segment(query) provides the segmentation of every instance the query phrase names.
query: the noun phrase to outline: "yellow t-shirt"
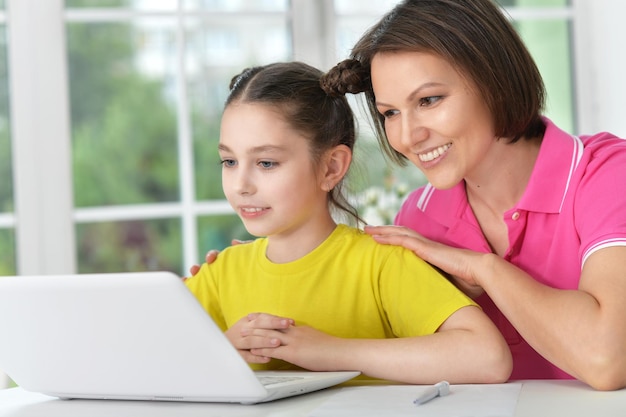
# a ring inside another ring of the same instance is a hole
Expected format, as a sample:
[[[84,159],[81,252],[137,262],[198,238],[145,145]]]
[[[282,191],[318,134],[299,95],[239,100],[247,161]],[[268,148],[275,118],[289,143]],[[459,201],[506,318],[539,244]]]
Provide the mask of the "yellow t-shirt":
[[[220,327],[225,330],[249,313],[262,312],[295,319],[296,325],[307,325],[329,334],[346,338],[382,338],[405,337],[432,334],[458,308],[476,304],[461,292],[435,269],[410,251],[401,247],[379,244],[361,230],[339,224],[331,235],[319,246],[307,255],[291,263],[275,264],[265,258],[267,239],[261,238],[249,243],[230,247],[221,252],[214,263],[202,265],[200,272],[184,282]],[[253,365],[253,369],[287,369],[295,366],[279,361],[273,361],[268,364]]]

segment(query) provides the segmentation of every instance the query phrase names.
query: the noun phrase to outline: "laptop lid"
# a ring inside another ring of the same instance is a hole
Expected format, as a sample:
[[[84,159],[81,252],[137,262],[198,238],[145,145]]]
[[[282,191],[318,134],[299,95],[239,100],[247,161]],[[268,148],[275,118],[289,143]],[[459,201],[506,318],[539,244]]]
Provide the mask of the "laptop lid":
[[[315,383],[312,387],[286,388],[276,394],[265,387],[178,277],[170,272],[127,273],[0,277],[0,367],[19,385],[25,389],[63,398],[93,398],[254,403],[295,395],[337,384],[356,376],[358,372],[334,373],[307,372],[302,374],[325,376],[329,381]]]

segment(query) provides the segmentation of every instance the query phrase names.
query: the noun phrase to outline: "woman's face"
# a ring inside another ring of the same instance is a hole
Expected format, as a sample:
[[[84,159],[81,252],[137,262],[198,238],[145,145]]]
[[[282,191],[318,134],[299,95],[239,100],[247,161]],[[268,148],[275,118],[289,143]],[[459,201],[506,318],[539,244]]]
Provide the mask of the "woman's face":
[[[406,157],[422,171],[433,186],[442,190],[453,187],[465,178],[484,175],[481,165],[489,156],[492,145],[496,143],[492,116],[475,86],[460,74],[445,60],[434,54],[417,52],[388,52],[375,55],[371,64],[371,74],[377,109],[385,118],[385,129],[390,145]]]

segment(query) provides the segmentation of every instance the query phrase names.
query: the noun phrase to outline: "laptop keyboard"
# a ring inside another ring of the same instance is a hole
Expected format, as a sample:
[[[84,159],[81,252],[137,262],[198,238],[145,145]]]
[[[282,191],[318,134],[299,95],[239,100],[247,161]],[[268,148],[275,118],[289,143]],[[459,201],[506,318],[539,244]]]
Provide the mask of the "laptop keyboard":
[[[267,386],[297,380],[304,379],[304,377],[302,376],[259,376],[258,378],[262,385]]]

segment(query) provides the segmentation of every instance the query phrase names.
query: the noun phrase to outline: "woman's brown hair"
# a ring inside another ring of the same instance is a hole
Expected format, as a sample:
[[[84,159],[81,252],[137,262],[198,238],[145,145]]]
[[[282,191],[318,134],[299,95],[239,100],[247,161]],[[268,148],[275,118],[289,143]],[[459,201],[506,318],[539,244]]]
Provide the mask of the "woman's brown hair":
[[[329,71],[332,88],[341,92],[364,92],[367,106],[382,149],[394,161],[404,165],[407,159],[389,146],[384,129],[384,119],[377,110],[370,77],[371,61],[376,54],[386,52],[409,51],[432,53],[443,58],[456,68],[460,74],[472,82],[485,102],[493,117],[496,136],[515,142],[522,138],[529,139],[541,137],[546,129],[541,117],[545,102],[545,89],[542,78],[533,59],[509,20],[492,0],[405,0],[399,4],[363,35],[352,50],[351,59],[344,61]]]

